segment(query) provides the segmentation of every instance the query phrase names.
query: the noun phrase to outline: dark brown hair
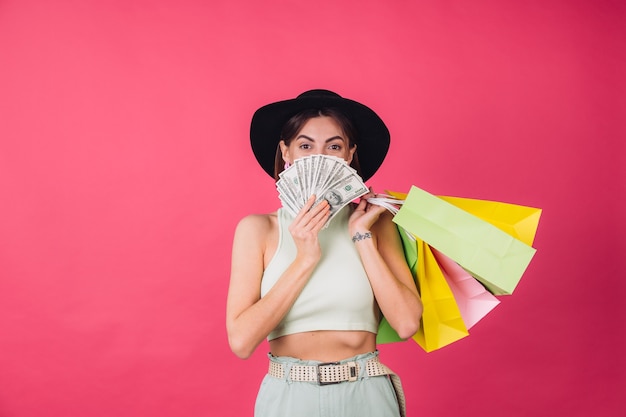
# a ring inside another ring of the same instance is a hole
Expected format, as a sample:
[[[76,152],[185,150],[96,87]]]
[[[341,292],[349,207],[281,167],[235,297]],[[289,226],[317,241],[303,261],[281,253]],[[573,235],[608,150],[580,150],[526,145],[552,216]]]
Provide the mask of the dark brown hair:
[[[288,146],[309,119],[320,117],[330,117],[337,122],[346,136],[348,141],[348,146],[351,148],[357,144],[357,132],[349,118],[337,110],[332,108],[322,108],[318,109],[307,109],[291,117],[284,125],[282,129],[280,139]],[[279,175],[284,169],[284,162],[279,144],[276,150],[274,169],[274,176],[275,180],[279,180]],[[350,165],[361,175],[360,164],[359,166],[357,151],[355,151]]]

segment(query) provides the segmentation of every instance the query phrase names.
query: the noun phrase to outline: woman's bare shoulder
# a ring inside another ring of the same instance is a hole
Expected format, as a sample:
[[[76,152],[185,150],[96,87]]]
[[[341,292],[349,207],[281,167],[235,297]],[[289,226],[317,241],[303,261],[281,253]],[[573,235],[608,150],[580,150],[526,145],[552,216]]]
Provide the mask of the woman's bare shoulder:
[[[262,214],[251,214],[244,217],[240,220],[237,226],[237,233],[258,232],[268,232],[272,230],[277,223],[277,212]]]
[[[233,256],[239,253],[246,253],[247,258],[253,253],[265,254],[267,250],[275,245],[277,225],[277,213],[270,213],[268,214],[254,214],[248,215],[241,219],[238,224],[235,231],[233,245]]]

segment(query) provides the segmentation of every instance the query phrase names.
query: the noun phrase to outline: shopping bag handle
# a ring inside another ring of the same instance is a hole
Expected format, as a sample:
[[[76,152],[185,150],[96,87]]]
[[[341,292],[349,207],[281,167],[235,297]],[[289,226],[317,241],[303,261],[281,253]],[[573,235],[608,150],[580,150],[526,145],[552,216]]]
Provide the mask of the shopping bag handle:
[[[393,214],[397,214],[399,210],[398,206],[401,206],[406,201],[403,199],[398,199],[390,195],[384,194],[376,194],[376,196],[368,198],[367,201],[368,203],[381,206],[385,208]],[[404,228],[400,227],[403,231],[411,240],[411,241],[415,241],[415,237],[408,231]]]
[[[386,194],[376,194],[376,196],[368,198],[367,201],[368,203],[381,206],[385,208],[395,215],[399,210],[398,206],[404,204],[405,200],[403,199],[398,199]]]

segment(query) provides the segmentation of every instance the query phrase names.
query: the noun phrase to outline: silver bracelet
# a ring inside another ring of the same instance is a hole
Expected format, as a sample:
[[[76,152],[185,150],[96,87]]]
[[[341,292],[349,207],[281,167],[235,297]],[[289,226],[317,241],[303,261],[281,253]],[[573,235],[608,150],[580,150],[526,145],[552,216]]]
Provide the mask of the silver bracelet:
[[[355,243],[358,241],[363,240],[368,238],[372,238],[371,232],[366,232],[363,234],[356,232],[356,233],[352,238],[353,243]]]

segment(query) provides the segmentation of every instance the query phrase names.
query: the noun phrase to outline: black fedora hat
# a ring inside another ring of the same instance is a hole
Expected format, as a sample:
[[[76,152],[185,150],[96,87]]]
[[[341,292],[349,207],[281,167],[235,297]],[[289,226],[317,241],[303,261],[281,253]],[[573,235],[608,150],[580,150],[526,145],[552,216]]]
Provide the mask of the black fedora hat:
[[[261,166],[270,176],[274,177],[274,169],[276,150],[281,139],[280,135],[284,125],[290,118],[304,110],[324,108],[332,108],[338,110],[350,119],[356,130],[357,151],[362,177],[365,182],[375,173],[382,163],[388,151],[390,140],[389,131],[380,117],[368,107],[360,103],[343,97],[331,91],[320,89],[306,91],[293,99],[271,103],[260,108],[254,113],[251,124],[250,133],[251,144],[254,155]]]

